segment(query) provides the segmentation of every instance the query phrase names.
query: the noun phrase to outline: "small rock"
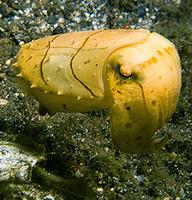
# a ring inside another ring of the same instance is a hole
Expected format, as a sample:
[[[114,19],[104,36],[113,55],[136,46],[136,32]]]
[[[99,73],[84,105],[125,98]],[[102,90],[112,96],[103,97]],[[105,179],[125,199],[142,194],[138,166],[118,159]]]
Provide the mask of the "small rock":
[[[54,197],[50,196],[52,195],[47,195],[49,196],[44,197],[44,200],[54,200]]]
[[[5,80],[6,80],[6,74],[4,73],[0,73],[0,81]]]
[[[103,188],[97,188],[97,191],[102,193],[103,192]]]
[[[5,99],[1,99],[0,97],[0,107],[2,107],[8,104],[8,101]]]

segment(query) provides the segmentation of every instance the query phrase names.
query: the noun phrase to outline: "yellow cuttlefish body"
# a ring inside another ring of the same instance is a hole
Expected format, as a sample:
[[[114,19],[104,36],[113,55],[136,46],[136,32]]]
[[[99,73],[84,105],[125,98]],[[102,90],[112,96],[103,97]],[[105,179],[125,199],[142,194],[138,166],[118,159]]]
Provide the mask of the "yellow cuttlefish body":
[[[85,112],[98,109],[109,108],[112,134],[112,138],[116,147],[123,152],[130,153],[143,153],[150,152],[157,149],[164,144],[164,140],[153,138],[155,132],[163,126],[170,118],[175,110],[180,92],[181,82],[181,75],[180,60],[177,52],[173,44],[168,40],[159,34],[142,29],[135,30],[129,29],[116,29],[112,30],[103,30],[80,32],[75,32],[46,37],[33,41],[22,46],[17,56],[17,60],[14,66],[20,73],[17,75],[19,84],[28,93],[36,97],[42,107],[46,109],[50,115],[60,112]]]

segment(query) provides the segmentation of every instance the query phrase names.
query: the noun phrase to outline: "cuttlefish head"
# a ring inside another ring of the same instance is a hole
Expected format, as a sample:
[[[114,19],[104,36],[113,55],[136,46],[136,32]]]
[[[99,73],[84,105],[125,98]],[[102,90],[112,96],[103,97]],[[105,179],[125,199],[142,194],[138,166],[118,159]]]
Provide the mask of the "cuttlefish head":
[[[117,148],[123,152],[130,153],[144,153],[151,152],[158,149],[164,145],[167,137],[156,138],[156,133],[171,117],[176,108],[181,86],[181,74],[179,57],[173,44],[163,37],[155,33],[151,33],[147,40],[140,44],[120,48],[112,53],[107,60],[106,64],[108,71],[108,81],[109,89],[114,100],[114,103],[111,108],[110,114],[112,137],[114,143]]]

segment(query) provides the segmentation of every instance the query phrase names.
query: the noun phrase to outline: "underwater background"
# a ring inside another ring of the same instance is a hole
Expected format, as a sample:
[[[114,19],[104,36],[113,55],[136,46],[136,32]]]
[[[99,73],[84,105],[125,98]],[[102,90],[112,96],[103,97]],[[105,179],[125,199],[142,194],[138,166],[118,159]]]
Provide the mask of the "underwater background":
[[[40,199],[49,200],[90,200],[94,199],[113,200],[119,199],[124,200],[192,200],[192,73],[192,0],[186,0],[131,0],[127,1],[121,0],[72,0],[28,0],[24,1],[16,0],[0,0],[0,7],[0,199],[4,200],[36,200]],[[168,133],[169,139],[165,147],[155,153],[146,155],[141,154],[137,155],[122,154],[114,148],[111,140],[109,119],[107,110],[97,111],[86,113],[59,113],[51,117],[47,115],[43,116],[39,115],[39,104],[33,97],[24,95],[17,85],[15,78],[15,73],[11,66],[21,45],[41,37],[73,31],[121,28],[145,28],[160,33],[174,43],[180,55],[182,71],[182,84],[181,93],[177,109],[172,118],[161,130],[161,134]]]

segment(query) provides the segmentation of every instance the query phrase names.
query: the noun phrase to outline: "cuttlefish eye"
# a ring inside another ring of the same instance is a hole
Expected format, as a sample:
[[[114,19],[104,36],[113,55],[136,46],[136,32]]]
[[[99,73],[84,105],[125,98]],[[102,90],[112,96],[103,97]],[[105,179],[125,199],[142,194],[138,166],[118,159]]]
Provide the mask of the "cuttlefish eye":
[[[116,64],[115,69],[115,70],[121,77],[126,79],[129,78],[136,79],[137,78],[137,74],[135,72],[131,71],[131,69],[128,65],[128,67],[121,64]]]

